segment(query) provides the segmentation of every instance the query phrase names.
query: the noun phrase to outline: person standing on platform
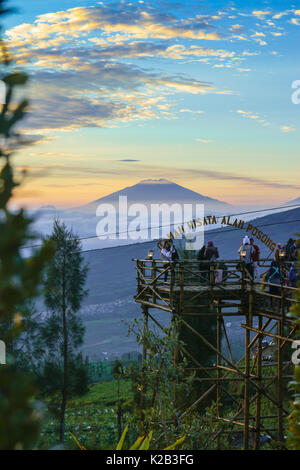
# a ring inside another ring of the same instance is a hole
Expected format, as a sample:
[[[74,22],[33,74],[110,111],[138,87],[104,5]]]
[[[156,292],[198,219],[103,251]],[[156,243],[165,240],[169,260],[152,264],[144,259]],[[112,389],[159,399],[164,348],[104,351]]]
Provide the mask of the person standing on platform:
[[[243,242],[238,251],[242,260],[245,264],[245,266],[251,277],[253,278],[253,261],[252,256],[254,252],[254,249],[250,243],[248,236],[244,237]]]
[[[168,261],[169,263],[170,264],[164,263],[164,269],[165,271],[164,276],[164,280],[166,283],[168,276],[169,269],[168,271],[168,269],[173,259],[173,255],[175,251],[173,244],[172,244],[167,240],[166,240],[163,245],[163,247],[161,251],[161,257],[162,261]]]
[[[219,256],[218,248],[214,246],[213,242],[211,241],[210,240],[207,244],[207,246],[204,253],[204,259],[208,261],[215,261]]]
[[[254,239],[252,238],[250,238],[250,244],[254,250],[252,254],[253,268],[253,278],[254,280],[257,279],[258,275],[258,267],[260,256],[260,250],[258,246],[254,244]]]
[[[214,246],[213,242],[209,241],[206,248],[204,252],[204,260],[212,262],[216,261],[219,257],[219,255],[218,248]],[[212,273],[211,272],[211,264],[207,263],[205,268],[206,274],[205,278],[206,277],[210,282],[214,282],[214,277]]]

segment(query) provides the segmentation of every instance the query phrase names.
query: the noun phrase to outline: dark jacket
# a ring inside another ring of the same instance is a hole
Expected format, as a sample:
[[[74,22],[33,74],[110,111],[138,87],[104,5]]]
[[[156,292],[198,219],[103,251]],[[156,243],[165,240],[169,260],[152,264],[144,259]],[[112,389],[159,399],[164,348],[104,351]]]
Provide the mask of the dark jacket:
[[[281,273],[279,264],[275,261],[273,261],[269,270],[266,277],[268,282],[272,284],[281,284],[282,281],[283,283],[283,277]]]
[[[289,274],[289,285],[296,288],[297,286],[297,284],[300,280],[300,275],[298,269],[294,266],[293,265],[290,269]]]
[[[219,258],[218,248],[213,246],[208,246],[205,250],[204,255],[204,259],[209,261],[213,261]]]
[[[205,251],[206,247],[204,245],[199,251],[197,257],[198,260],[200,261],[205,259],[204,256]]]

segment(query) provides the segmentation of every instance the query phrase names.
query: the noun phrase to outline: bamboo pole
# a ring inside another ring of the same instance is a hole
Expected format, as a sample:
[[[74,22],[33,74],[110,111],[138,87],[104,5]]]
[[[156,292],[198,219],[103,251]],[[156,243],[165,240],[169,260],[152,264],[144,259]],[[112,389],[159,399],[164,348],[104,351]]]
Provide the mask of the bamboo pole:
[[[278,399],[278,439],[280,443],[284,442],[283,429],[283,380],[282,373],[283,353],[281,339],[284,334],[284,328],[285,306],[285,298],[284,285],[281,288],[281,314],[282,318],[278,322],[278,335],[279,337],[277,341],[277,345],[278,349],[277,353],[278,371],[277,373],[278,377],[277,387]]]
[[[152,262],[152,276],[153,294],[153,303],[156,304],[157,297],[156,294],[156,262],[154,259]]]
[[[148,332],[148,307],[142,304],[143,322],[143,341],[142,360],[141,383],[140,406],[140,421],[141,435],[143,435],[145,431],[145,420],[146,398],[146,386],[147,388],[146,374],[147,349],[145,338]]]
[[[219,369],[220,363],[221,342],[222,336],[222,320],[223,320],[221,315],[222,311],[221,306],[219,301],[218,303],[218,308],[217,306],[218,311],[217,324],[217,349],[218,351],[216,356],[217,374],[217,390],[216,388],[217,394],[217,415],[218,419],[220,417],[221,405],[221,389],[220,384],[222,373],[220,367]],[[220,437],[218,434],[217,441],[217,448],[219,451],[220,447]]]
[[[250,386],[249,382],[250,370],[250,352],[249,348],[250,338],[250,333],[248,329],[245,329],[245,361],[244,384],[244,450],[249,450],[249,410]],[[246,318],[246,325],[251,327],[251,321],[250,312],[246,312],[245,297],[245,268],[242,264],[242,284],[243,306],[242,304],[243,313]]]
[[[261,411],[261,394],[259,390],[257,393],[256,404],[255,427],[255,435],[254,450],[260,450],[260,433]],[[257,380],[259,385],[261,385],[262,367],[262,335],[258,335],[257,356]],[[261,330],[262,328],[262,318],[263,317],[259,316],[258,321],[258,329]]]

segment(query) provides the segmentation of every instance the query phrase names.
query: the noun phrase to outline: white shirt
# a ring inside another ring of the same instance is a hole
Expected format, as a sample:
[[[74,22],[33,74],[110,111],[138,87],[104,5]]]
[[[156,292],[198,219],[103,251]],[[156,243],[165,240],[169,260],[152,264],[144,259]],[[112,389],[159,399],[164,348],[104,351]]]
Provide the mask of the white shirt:
[[[172,246],[171,249],[169,251],[164,248],[161,251],[162,258],[163,260],[172,261],[172,255],[174,251],[174,249]]]
[[[241,251],[245,251],[246,252],[246,256],[243,259],[246,264],[248,264],[252,263],[252,255],[254,251],[254,248],[251,246],[253,245],[245,244],[247,245],[242,245],[238,251],[240,253]]]

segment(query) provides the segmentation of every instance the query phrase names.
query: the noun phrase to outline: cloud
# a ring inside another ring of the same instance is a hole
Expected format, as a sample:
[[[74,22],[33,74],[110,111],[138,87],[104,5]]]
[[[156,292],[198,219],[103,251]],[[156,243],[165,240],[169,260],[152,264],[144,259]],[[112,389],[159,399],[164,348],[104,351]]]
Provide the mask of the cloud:
[[[228,51],[220,49],[216,49],[206,48],[199,46],[195,46],[193,45],[187,48],[183,45],[176,44],[167,48],[165,52],[162,53],[162,55],[175,59],[182,59],[186,56],[203,57],[215,57],[226,58],[235,56],[235,51]]]
[[[235,112],[245,118],[255,120],[264,126],[269,126],[270,124],[269,122],[264,119],[263,119],[257,114],[255,114],[251,111],[247,111],[239,109]]]
[[[199,76],[195,78],[184,73],[172,73],[169,64],[173,61],[200,62],[216,69],[234,68],[239,72],[248,72],[251,68],[243,66],[247,57],[258,55],[256,51],[237,52],[226,47],[217,47],[216,43],[221,39],[230,41],[235,39],[257,41],[261,46],[266,45],[265,32],[259,31],[234,36],[246,27],[236,21],[235,10],[222,11],[209,15],[182,12],[179,4],[173,2],[170,9],[142,3],[137,4],[121,2],[107,3],[103,2],[89,7],[78,7],[38,16],[33,23],[25,23],[11,28],[6,34],[18,65],[29,68],[32,79],[32,104],[27,119],[27,130],[57,130],[70,131],[85,127],[114,127],[132,122],[156,119],[174,119],[179,118],[171,95],[186,93],[191,95],[212,94],[231,95],[233,91],[201,80]],[[263,19],[269,17],[270,11],[255,10],[247,16]],[[156,58],[157,71],[149,63],[148,58]],[[231,18],[232,26],[225,24],[226,17]],[[204,47],[208,40],[211,47]],[[167,68],[160,65],[166,62]]]
[[[239,174],[233,174],[228,172],[218,171],[194,167],[193,168],[179,167],[173,167],[151,166],[139,163],[133,163],[126,167],[126,177],[130,176],[135,177],[140,179],[145,177],[145,174],[151,175],[148,178],[164,178],[169,179],[186,178],[191,180],[208,179],[216,181],[228,181],[252,185],[258,187],[262,187],[274,189],[300,189],[300,185],[298,184],[280,182],[252,176],[247,176]],[[57,168],[57,176],[63,178],[65,173],[66,172],[75,174],[73,175],[81,176],[85,173],[88,175],[98,176],[107,174],[120,176],[120,168],[118,167],[106,169],[99,169],[95,168],[91,169],[73,167],[75,168],[66,167]],[[54,167],[51,171],[55,171]]]
[[[209,93],[222,94],[230,94],[231,90],[219,90],[210,83],[202,82],[181,74],[175,75],[159,73],[130,64],[119,63],[106,61],[92,61],[88,66],[88,73],[83,70],[78,71],[62,70],[37,70],[32,75],[32,94],[30,111],[27,116],[26,121],[27,129],[39,129],[72,130],[84,127],[99,127],[112,126],[135,121],[160,118],[171,119],[176,118],[176,112],[171,109],[172,105],[168,102],[169,96],[175,93],[205,94]]]
[[[230,31],[234,32],[239,31],[244,29],[244,26],[239,24],[235,24],[230,27]]]
[[[259,117],[260,116],[256,115],[249,111],[239,110],[235,111],[239,114],[240,114],[244,117],[246,117],[250,119],[258,119]]]
[[[200,94],[232,94],[231,90],[219,89],[211,83],[205,82],[182,73],[172,73],[161,70],[156,72],[153,68],[137,65],[137,61],[152,57],[171,60],[193,59],[232,60],[235,56],[235,51],[202,47],[203,40],[216,41],[222,37],[213,24],[220,17],[201,15],[180,17],[170,12],[143,4],[137,5],[120,3],[101,4],[91,7],[79,7],[38,16],[33,24],[27,23],[11,28],[6,33],[18,64],[30,68],[32,94],[31,107],[26,120],[27,130],[48,132],[52,130],[70,131],[85,127],[93,127],[116,126],[134,121],[143,121],[149,119],[176,119],[176,112],[170,97],[175,93]],[[189,39],[200,43],[183,45],[173,42],[182,39]]]
[[[272,19],[280,19],[284,16],[288,15],[290,12],[290,10],[285,10],[287,11],[280,12],[272,16]]]
[[[8,31],[8,37],[17,43],[25,43],[36,42],[36,37],[42,42],[54,37],[59,41],[63,41],[67,36],[75,36],[81,33],[85,34],[95,32],[110,34],[122,34],[124,39],[133,38],[143,39],[147,38],[168,39],[176,37],[183,38],[207,40],[218,40],[222,37],[211,24],[212,18],[208,16],[181,19],[169,13],[142,5],[140,6],[121,2],[107,5],[101,4],[89,7],[79,7],[59,12],[40,15],[33,25],[29,24],[23,24],[15,27]]]
[[[258,37],[256,36],[261,37],[266,37],[266,35],[262,32],[256,32],[250,37]]]
[[[267,16],[271,14],[270,11],[268,11],[256,10],[252,12],[253,16],[257,17],[259,19],[265,19],[266,17]]]
[[[255,56],[261,54],[258,52],[253,52],[245,51],[241,54],[244,56]]]
[[[279,182],[267,180],[260,178],[240,175],[230,174],[226,172],[221,172],[205,170],[194,169],[190,171],[191,176],[198,177],[199,176],[216,180],[231,181],[241,182],[251,184],[258,186],[274,188],[281,189],[300,189],[300,185]]]
[[[291,23],[295,25],[300,26],[300,19],[296,18],[292,18],[291,21]]]
[[[294,127],[286,125],[282,126],[281,127],[282,132],[288,133],[290,132],[294,132],[296,129]]]
[[[205,112],[201,110],[195,110],[187,109],[183,108],[185,109],[181,109],[180,108],[179,113],[185,113],[198,114],[202,114]]]
[[[205,139],[197,138],[194,140],[200,143],[205,143],[203,144],[211,143],[214,141],[212,140]]]
[[[149,165],[131,160],[126,167],[126,178],[131,177],[131,178],[144,179],[146,173],[152,179],[163,178],[169,180],[175,179],[204,180],[210,179],[213,181],[228,181],[234,183],[241,183],[258,187],[262,187],[274,189],[300,189],[300,185],[291,183],[280,182],[253,176],[238,174],[234,174],[223,171],[217,171],[198,167],[186,168],[188,167]],[[97,178],[103,176],[117,176],[119,179],[122,174],[124,161],[121,160],[102,163],[101,168],[97,167],[53,165],[48,165],[31,168],[31,172],[39,174],[42,172],[55,179],[55,184],[60,184],[60,180],[65,182],[66,174],[68,178],[72,176],[80,181],[83,177],[90,178]]]
[[[53,93],[49,95],[45,95],[42,99],[31,98],[31,108],[24,122],[27,128],[31,129],[35,129],[72,130],[82,127],[104,127],[105,123],[114,120],[126,121],[138,116],[141,118],[149,117],[149,112],[151,115],[151,109],[141,109],[125,103],[118,103],[110,101],[98,101],[65,96],[58,93]]]

